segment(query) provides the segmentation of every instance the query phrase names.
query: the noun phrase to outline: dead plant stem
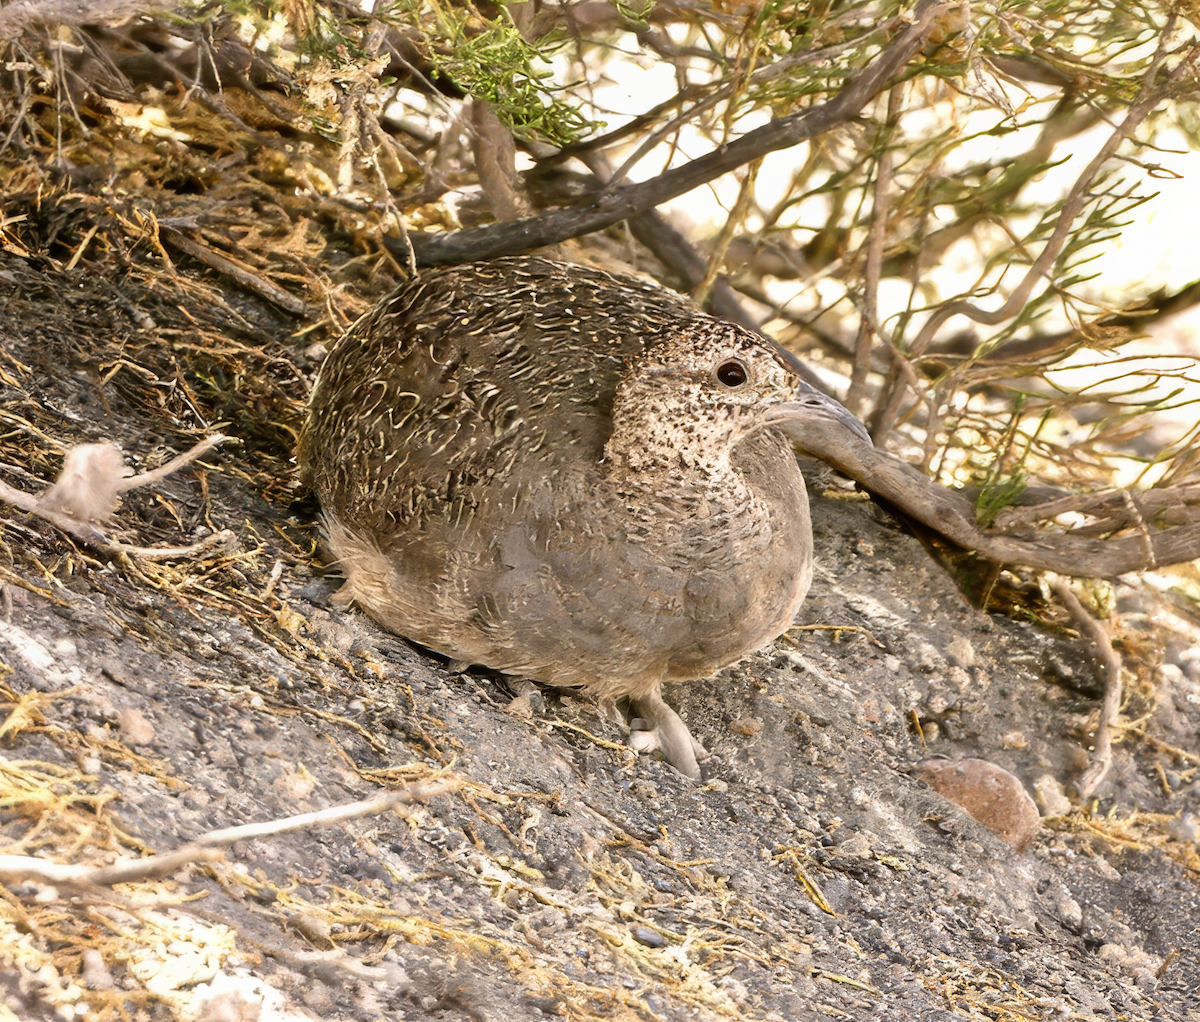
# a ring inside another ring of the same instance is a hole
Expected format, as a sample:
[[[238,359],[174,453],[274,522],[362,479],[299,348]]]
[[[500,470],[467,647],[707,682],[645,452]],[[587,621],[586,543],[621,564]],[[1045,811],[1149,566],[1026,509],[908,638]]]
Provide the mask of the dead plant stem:
[[[1094,749],[1089,764],[1077,786],[1080,797],[1086,799],[1094,793],[1112,765],[1112,734],[1118,717],[1122,696],[1122,685],[1120,673],[1120,662],[1105,629],[1093,615],[1085,609],[1065,579],[1055,579],[1051,584],[1054,591],[1066,606],[1078,628],[1090,642],[1099,665],[1104,687],[1104,693],[1094,739]]]

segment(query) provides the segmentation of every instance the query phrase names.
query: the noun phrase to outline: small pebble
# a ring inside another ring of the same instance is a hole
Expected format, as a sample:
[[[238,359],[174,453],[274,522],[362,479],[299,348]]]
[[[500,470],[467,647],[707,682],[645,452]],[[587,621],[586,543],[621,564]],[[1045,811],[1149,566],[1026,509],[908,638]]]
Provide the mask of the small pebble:
[[[139,709],[128,707],[121,710],[119,716],[119,725],[122,739],[129,746],[143,745],[149,745],[154,742],[156,733],[154,727]]]
[[[640,926],[632,927],[631,933],[633,937],[638,943],[651,948],[661,948],[665,945],[665,941],[661,934],[649,928]]]
[[[82,954],[82,977],[87,986],[94,990],[111,990],[116,986],[111,974],[107,968],[100,952],[94,948],[85,948]]]
[[[1046,816],[1055,816],[1059,817],[1067,815],[1071,809],[1071,803],[1058,779],[1050,775],[1043,775],[1034,782],[1034,790],[1037,801],[1042,807]]]
[[[933,789],[960,806],[976,820],[996,832],[1018,851],[1025,851],[1040,827],[1040,816],[1035,803],[1015,776],[997,765],[981,759],[927,760],[916,765],[914,775],[928,782]]]

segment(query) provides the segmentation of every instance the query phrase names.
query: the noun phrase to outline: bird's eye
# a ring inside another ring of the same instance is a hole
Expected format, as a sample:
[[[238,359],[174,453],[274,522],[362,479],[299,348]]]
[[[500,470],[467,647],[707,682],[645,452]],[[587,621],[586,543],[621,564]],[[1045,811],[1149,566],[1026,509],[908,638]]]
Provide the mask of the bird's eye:
[[[736,360],[729,360],[721,364],[716,370],[716,377],[721,384],[734,389],[744,384],[748,378],[747,368],[740,362]]]

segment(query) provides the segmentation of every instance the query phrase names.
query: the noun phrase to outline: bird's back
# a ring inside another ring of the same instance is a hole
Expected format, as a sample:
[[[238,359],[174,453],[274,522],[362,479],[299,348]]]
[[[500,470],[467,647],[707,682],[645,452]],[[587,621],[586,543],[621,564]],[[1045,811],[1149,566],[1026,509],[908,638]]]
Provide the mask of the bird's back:
[[[625,363],[696,311],[658,288],[593,270],[533,259],[495,261],[426,274],[380,303],[339,341],[322,368],[300,444],[301,477],[317,491],[327,514],[380,536],[429,517],[459,517],[470,512],[478,483],[506,476],[516,462],[544,464],[546,473],[577,459],[598,460],[611,431],[613,397]]]

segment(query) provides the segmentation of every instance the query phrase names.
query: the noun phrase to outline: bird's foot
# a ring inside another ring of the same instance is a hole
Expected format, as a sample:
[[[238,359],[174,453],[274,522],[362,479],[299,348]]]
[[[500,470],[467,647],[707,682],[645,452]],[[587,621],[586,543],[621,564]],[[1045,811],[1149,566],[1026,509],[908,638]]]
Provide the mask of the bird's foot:
[[[644,753],[659,750],[670,764],[681,773],[692,778],[700,778],[698,761],[708,757],[708,751],[692,737],[687,727],[675,711],[668,706],[656,691],[650,696],[630,700],[631,712],[629,746],[637,752]]]

